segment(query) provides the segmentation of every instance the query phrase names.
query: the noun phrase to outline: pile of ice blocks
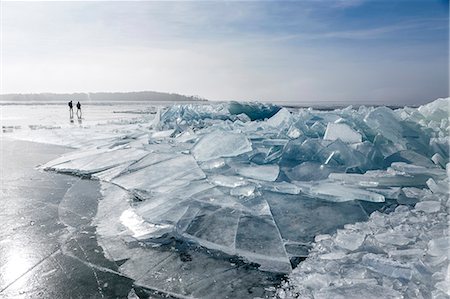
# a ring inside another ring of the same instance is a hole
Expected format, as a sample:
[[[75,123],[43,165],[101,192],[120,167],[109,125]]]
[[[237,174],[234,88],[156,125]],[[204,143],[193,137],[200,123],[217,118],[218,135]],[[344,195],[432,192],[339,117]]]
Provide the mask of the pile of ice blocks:
[[[236,103],[208,105],[175,105],[157,112],[155,119],[146,125],[141,122],[135,131],[131,124],[116,137],[61,157],[43,166],[47,169],[89,177],[118,185],[134,198],[122,212],[121,225],[128,227],[129,235],[141,241],[154,242],[167,235],[195,242],[206,248],[238,256],[260,265],[261,270],[289,273],[296,258],[307,256],[315,237],[322,234],[331,234],[346,224],[368,220],[371,213],[394,204],[412,205],[425,199],[424,194],[441,203],[435,192],[446,192],[448,161],[449,99],[440,99],[422,107],[393,110],[386,107],[372,107],[348,108],[331,111],[318,111],[311,109],[287,109],[272,105]],[[342,237],[344,241],[361,246],[369,239],[364,235],[356,234]],[[381,252],[377,248],[361,265],[378,263]],[[389,229],[387,222],[382,222],[383,229]],[[441,224],[442,219],[430,216]],[[340,255],[345,256],[348,252],[343,250]],[[410,228],[401,226],[400,230]]]

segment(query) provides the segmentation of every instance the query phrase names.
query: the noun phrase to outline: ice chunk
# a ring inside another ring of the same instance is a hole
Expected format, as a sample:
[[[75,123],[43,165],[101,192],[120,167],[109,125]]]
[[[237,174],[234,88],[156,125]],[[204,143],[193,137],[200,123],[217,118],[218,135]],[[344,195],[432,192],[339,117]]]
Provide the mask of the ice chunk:
[[[375,239],[379,242],[385,244],[395,245],[399,246],[403,246],[408,244],[414,242],[413,238],[406,237],[404,233],[402,232],[389,231],[375,235]]]
[[[212,170],[224,167],[226,164],[225,160],[221,158],[216,159],[212,160],[211,160],[201,163],[200,167],[205,170]]]
[[[279,166],[277,165],[258,165],[252,164],[254,165],[246,166],[238,166],[236,170],[237,173],[245,177],[251,178],[264,181],[275,181],[277,178],[279,174]]]
[[[432,168],[436,166],[434,164],[431,159],[413,151],[409,150],[403,150],[405,151],[400,151],[393,154],[385,158],[385,162],[384,163],[386,167],[390,165],[395,162],[404,162],[409,164],[413,164],[419,166]]]
[[[367,188],[366,190],[375,192],[376,193],[381,194],[386,197],[384,198],[391,199],[397,199],[401,196],[402,192],[402,189],[398,187],[392,187],[390,188]]]
[[[428,119],[431,120],[439,120],[443,119],[448,118],[449,114],[449,107],[450,99],[448,98],[441,98],[436,100],[425,105],[420,106],[417,110]]]
[[[317,162],[304,162],[292,168],[290,167],[285,170],[286,174],[290,180],[301,181],[313,181],[325,179],[330,175],[331,169],[326,165],[321,164]]]
[[[315,299],[359,299],[363,298],[368,299],[377,299],[381,298],[390,299],[395,299],[402,298],[402,295],[398,292],[392,289],[377,285],[373,285],[361,283],[360,284],[356,283],[358,284],[353,284],[341,286],[325,288],[314,294]]]
[[[291,117],[291,113],[286,108],[282,108],[274,115],[266,121],[267,124],[272,127],[281,129],[282,127],[287,126],[291,123],[292,119]]]
[[[375,171],[371,172],[366,172],[364,175],[360,174],[338,173],[332,173],[329,175],[329,179],[342,182],[347,184],[351,184],[368,187],[393,187],[416,186],[424,186],[428,176],[414,176],[404,175],[400,173],[390,173],[382,171],[378,172]]]
[[[255,102],[248,102],[246,103],[233,101],[228,104],[228,109],[231,115],[238,115],[243,113],[249,117],[251,121],[258,120],[263,120],[271,117],[277,113],[280,109],[282,108],[276,105],[259,103]]]
[[[444,179],[446,176],[446,171],[443,169],[435,167],[428,168],[421,166],[411,164],[407,164],[402,162],[396,162],[391,164],[391,166],[388,170],[392,169],[399,172],[414,176],[420,176],[420,175],[437,179]]]
[[[150,139],[162,139],[170,137],[173,137],[175,130],[171,129],[170,130],[158,131],[154,132],[150,134]]]
[[[87,175],[106,170],[107,169],[112,168],[121,164],[130,162],[137,161],[148,154],[148,152],[142,150],[131,148],[127,148],[123,149],[119,148],[114,150],[104,151],[99,151],[99,153],[95,153],[70,160],[69,161],[52,166],[51,169],[61,172],[68,172],[83,175]]]
[[[439,153],[435,153],[432,157],[431,160],[437,165],[442,166],[440,167],[445,168],[445,166],[447,162]]]
[[[391,260],[381,255],[369,253],[363,256],[362,260],[362,264],[371,270],[392,278],[399,278],[409,280],[411,280],[412,276],[412,271],[411,267],[405,264]]]
[[[362,135],[354,130],[346,124],[340,123],[328,123],[325,133],[324,138],[324,140],[334,140],[338,139],[338,138],[344,142],[349,143],[354,143],[361,142],[362,140]]]
[[[238,254],[245,257],[249,260],[261,264],[260,269],[270,271],[288,273],[291,271],[291,265],[286,252],[277,226],[270,215],[256,217],[252,215],[242,215],[239,221],[239,225],[236,236],[236,250]],[[269,209],[267,203],[265,203],[266,207],[265,209]]]
[[[446,237],[430,240],[428,243],[428,248],[427,252],[429,255],[436,256],[443,256],[448,258],[449,257],[450,247],[450,237]]]
[[[271,183],[267,182],[263,182],[262,186],[261,187],[265,190],[266,190],[279,193],[292,194],[298,194],[301,192],[301,188],[294,184],[286,182],[282,181],[284,182],[275,182]]]
[[[293,126],[291,126],[291,127],[287,133],[288,137],[292,139],[295,139],[299,137],[303,134],[302,131],[300,131],[297,127]]]
[[[253,185],[248,185],[246,186],[241,186],[231,189],[230,194],[234,196],[237,196],[248,197],[253,195],[255,191],[255,186]]]
[[[175,156],[171,153],[151,153],[131,165],[128,169],[130,172],[138,170],[148,166],[162,162],[170,159],[174,157]]]
[[[426,181],[426,184],[433,193],[442,194],[448,194],[450,193],[450,189],[449,185],[448,180],[440,181],[437,182],[431,178]]]
[[[337,233],[335,241],[337,245],[343,248],[348,250],[353,251],[359,248],[363,243],[365,239],[365,234],[360,232],[341,230]]]
[[[229,176],[221,175],[217,174],[219,175],[212,175],[208,177],[208,180],[212,183],[218,186],[228,187],[230,188],[234,188],[248,184],[248,183],[244,178],[237,176]]]
[[[218,249],[231,254],[234,254],[234,247],[236,231],[238,227],[238,222],[241,214],[230,208],[219,208],[210,206],[212,207],[199,208],[194,217],[190,222],[186,229],[184,230],[183,235],[195,240],[209,248]]]
[[[366,116],[364,120],[368,126],[375,130],[382,135],[395,144],[398,149],[406,149],[406,143],[402,137],[403,129],[402,125],[400,124],[400,120],[395,114],[392,110],[386,107],[378,107],[373,110]]]
[[[92,177],[100,180],[109,182],[110,181],[121,174],[127,171],[129,167],[133,162],[128,162],[130,163],[124,163],[115,167],[99,172],[92,174]]]
[[[248,152],[252,150],[252,146],[251,142],[247,139],[245,135],[241,133],[235,133],[218,130],[219,131],[214,131],[200,138],[200,139],[195,145],[192,150],[194,157],[199,161],[206,161],[223,157],[233,157]]]
[[[421,211],[428,213],[434,213],[439,211],[441,207],[441,203],[438,201],[423,201],[416,204],[415,207],[416,210]]]
[[[189,155],[174,155],[172,159],[162,161],[158,163],[150,165],[137,171],[120,176],[112,181],[112,182],[129,190],[138,190],[150,192],[155,188],[171,182],[177,181],[183,184],[187,183],[191,181],[205,178],[205,174],[203,172],[198,166],[195,160]]]
[[[345,186],[337,183],[325,182],[324,183],[314,184],[307,190],[304,191],[312,196],[331,201],[338,202],[342,202],[354,200],[360,200],[372,202],[384,202],[385,200],[384,196],[380,194],[373,192],[359,189],[352,187]]]
[[[153,234],[157,231],[161,232],[163,230],[167,230],[171,226],[165,225],[154,225],[147,222],[141,217],[136,214],[134,210],[130,208],[126,210],[121,214],[120,219],[121,223],[130,230],[135,238],[142,238],[145,236]]]
[[[353,201],[337,203],[324,201],[316,198],[312,198],[302,194],[296,195],[282,194],[267,192],[264,197],[268,202],[270,206],[270,210],[283,238],[287,240],[303,243],[313,242],[315,236],[319,234],[328,234],[333,233],[347,223],[351,223],[367,220],[367,214],[358,203]]]
[[[365,169],[367,162],[368,164],[367,158],[361,153],[352,149],[353,148],[339,139],[337,139],[327,145],[318,152],[314,153],[315,159],[310,159],[327,165],[337,167],[342,166],[348,168],[353,167]]]

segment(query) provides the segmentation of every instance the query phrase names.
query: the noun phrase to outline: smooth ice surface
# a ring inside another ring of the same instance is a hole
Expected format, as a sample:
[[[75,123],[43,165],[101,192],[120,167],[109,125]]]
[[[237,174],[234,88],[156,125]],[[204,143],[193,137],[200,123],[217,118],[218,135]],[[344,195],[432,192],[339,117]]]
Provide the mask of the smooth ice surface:
[[[77,131],[78,137],[70,140],[80,150],[45,164],[45,168],[90,177],[120,186],[126,195],[127,206],[119,206],[115,219],[122,225],[115,237],[142,254],[144,246],[157,246],[168,239],[184,244],[194,244],[212,256],[232,256],[263,271],[287,273],[302,259],[308,256],[293,272],[287,284],[279,292],[307,297],[330,296],[349,293],[353,285],[360,285],[361,295],[374,296],[380,290],[409,297],[419,293],[425,298],[445,293],[447,258],[443,252],[448,249],[443,245],[448,235],[448,162],[448,98],[418,108],[404,108],[395,110],[385,107],[344,108],[331,111],[282,108],[270,117],[261,117],[270,106],[257,104],[246,106],[255,115],[253,120],[243,111],[233,115],[224,103],[209,105],[185,104],[159,108],[156,117],[145,116],[132,122],[107,124],[102,131],[97,127]],[[151,280],[145,266],[135,262],[122,267],[123,272],[146,281]],[[61,129],[42,129],[46,136],[55,136],[65,131]],[[172,284],[175,293],[190,294],[178,289]],[[118,256],[129,255],[117,249]],[[100,133],[88,138],[90,131]]]
[[[336,123],[328,123],[327,126],[324,137],[324,140],[334,140],[339,139],[347,143],[354,143],[361,142],[362,138],[361,134],[357,132],[350,127],[346,124]]]

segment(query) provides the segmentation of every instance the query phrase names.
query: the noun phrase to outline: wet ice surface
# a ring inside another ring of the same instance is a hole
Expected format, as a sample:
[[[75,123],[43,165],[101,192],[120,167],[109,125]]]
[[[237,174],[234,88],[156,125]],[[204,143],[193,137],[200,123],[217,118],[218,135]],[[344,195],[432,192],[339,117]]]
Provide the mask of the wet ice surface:
[[[394,110],[384,107],[317,111],[310,109],[288,109],[254,104],[178,105],[160,109],[155,117],[145,114],[134,120],[84,127],[75,134],[65,128],[27,132],[26,138],[44,138],[81,149],[47,163],[43,168],[101,180],[103,196],[95,220],[99,243],[111,260],[122,261],[119,271],[140,285],[172,294],[199,297],[241,297],[270,296],[281,274],[288,274],[305,257],[276,295],[318,298],[344,297],[438,297],[447,295],[448,243],[448,98],[421,107]]]

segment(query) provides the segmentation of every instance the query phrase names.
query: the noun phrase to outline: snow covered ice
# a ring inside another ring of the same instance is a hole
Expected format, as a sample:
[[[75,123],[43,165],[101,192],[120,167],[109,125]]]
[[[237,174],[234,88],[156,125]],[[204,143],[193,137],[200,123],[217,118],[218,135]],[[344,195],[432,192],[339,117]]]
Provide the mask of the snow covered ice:
[[[102,180],[107,196],[102,200],[96,220],[103,245],[115,260],[130,259],[121,269],[132,278],[144,277],[144,265],[137,266],[135,257],[145,250],[135,248],[127,253],[125,244],[135,241],[156,246],[169,237],[226,255],[235,256],[250,264],[256,264],[261,271],[289,274],[289,278],[278,291],[278,297],[325,298],[397,298],[401,297],[448,298],[449,292],[448,172],[449,168],[449,99],[440,99],[421,107],[392,110],[386,107],[366,107],[319,111],[312,109],[289,109],[270,105],[247,103],[228,103],[205,105],[189,104],[160,107],[154,119],[144,115],[130,123],[113,123],[85,128],[77,138],[63,138],[66,128],[38,131],[53,142],[72,146],[79,149],[48,163],[41,168]],[[18,137],[38,140],[35,131],[18,133]],[[183,295],[193,295],[186,290],[175,291]]]

